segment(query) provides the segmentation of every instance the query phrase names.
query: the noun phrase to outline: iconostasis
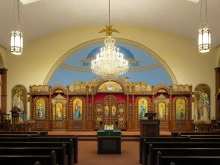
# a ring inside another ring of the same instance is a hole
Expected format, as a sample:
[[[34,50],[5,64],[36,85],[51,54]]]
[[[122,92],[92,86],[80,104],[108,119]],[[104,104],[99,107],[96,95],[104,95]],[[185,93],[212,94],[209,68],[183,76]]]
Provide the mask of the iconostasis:
[[[100,122],[104,125],[109,124],[113,124],[116,128],[129,131],[135,130],[139,130],[139,124],[141,119],[145,119],[144,114],[148,112],[157,112],[157,119],[160,119],[160,130],[188,130],[192,129],[192,113],[191,109],[192,93],[192,87],[188,85],[178,85],[170,86],[160,85],[155,87],[142,82],[128,82],[126,79],[122,81],[109,81],[97,80],[90,82],[77,82],[69,86],[57,85],[56,86],[36,85],[30,86],[29,92],[31,100],[30,108],[31,112],[30,115],[32,120],[36,120],[33,129],[40,130],[54,130],[58,129],[71,130],[97,130],[101,127]]]

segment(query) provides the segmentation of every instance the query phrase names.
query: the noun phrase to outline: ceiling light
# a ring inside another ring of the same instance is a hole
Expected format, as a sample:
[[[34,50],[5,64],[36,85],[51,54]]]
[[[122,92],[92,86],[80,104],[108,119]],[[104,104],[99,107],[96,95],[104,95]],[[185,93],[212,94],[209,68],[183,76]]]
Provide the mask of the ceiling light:
[[[121,52],[120,54],[119,48],[116,48],[115,45],[116,40],[112,37],[112,33],[114,32],[118,32],[117,30],[112,28],[112,25],[110,25],[110,0],[109,1],[109,23],[108,27],[106,24],[106,28],[100,31],[100,33],[103,32],[105,32],[107,36],[104,41],[105,45],[106,46],[100,50],[102,51],[98,54],[97,54],[95,59],[91,61],[91,68],[93,73],[100,75],[103,79],[108,80],[114,80],[118,78],[121,75],[127,72],[128,72],[129,67],[128,65],[128,61],[124,59],[124,56]]]
[[[19,0],[16,0],[15,0],[14,2],[15,5],[15,2],[16,1],[17,1],[17,7],[18,23],[18,30],[16,31],[12,31],[11,33],[11,37],[10,52],[15,55],[21,55],[23,50],[23,34],[20,30],[20,17],[19,4]]]

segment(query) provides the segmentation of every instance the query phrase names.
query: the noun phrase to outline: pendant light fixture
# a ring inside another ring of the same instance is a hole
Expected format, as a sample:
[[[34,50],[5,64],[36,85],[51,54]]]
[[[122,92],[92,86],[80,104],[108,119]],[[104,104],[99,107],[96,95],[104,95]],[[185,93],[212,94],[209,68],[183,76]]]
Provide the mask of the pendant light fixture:
[[[20,30],[20,14],[19,5],[20,1],[19,0],[14,0],[14,4],[15,2],[16,1],[17,3],[17,12],[18,30],[16,31],[11,31],[11,37],[10,48],[10,52],[15,55],[21,55],[23,50],[23,34]]]

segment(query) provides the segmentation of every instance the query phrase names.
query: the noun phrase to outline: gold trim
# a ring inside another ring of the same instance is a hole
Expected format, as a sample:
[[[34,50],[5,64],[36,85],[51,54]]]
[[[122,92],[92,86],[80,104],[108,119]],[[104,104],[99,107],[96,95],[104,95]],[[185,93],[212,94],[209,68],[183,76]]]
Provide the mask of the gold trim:
[[[100,44],[104,42],[104,38],[99,38],[92,40],[84,42],[85,43],[80,44],[75,47],[71,49],[58,59],[57,61],[52,67],[48,73],[43,83],[43,85],[48,85],[49,82],[51,78],[54,74],[56,70],[59,66],[63,66],[61,64],[69,57],[78,51],[86,47],[97,44]],[[118,43],[127,44],[138,48],[142,50],[154,58],[159,63],[158,65],[162,66],[166,71],[171,79],[173,84],[178,84],[177,80],[175,76],[170,68],[162,58],[157,54],[153,51],[147,47],[137,42],[131,40],[120,38],[115,38]],[[142,68],[137,68],[140,69]],[[149,67],[151,67],[150,65]]]
[[[149,70],[157,68],[161,66],[162,65],[158,63],[156,64],[140,68],[131,69],[130,68],[128,72],[137,72],[142,71]],[[63,68],[76,71],[83,72],[92,72],[92,71],[91,69],[83,68],[79,68],[72,66],[64,64],[60,64],[59,66]]]
[[[72,70],[82,72],[92,72],[92,70],[91,69],[83,68],[79,68],[72,66],[64,64],[61,64],[60,67],[70,70]]]
[[[121,138],[121,136],[97,136],[97,138]]]

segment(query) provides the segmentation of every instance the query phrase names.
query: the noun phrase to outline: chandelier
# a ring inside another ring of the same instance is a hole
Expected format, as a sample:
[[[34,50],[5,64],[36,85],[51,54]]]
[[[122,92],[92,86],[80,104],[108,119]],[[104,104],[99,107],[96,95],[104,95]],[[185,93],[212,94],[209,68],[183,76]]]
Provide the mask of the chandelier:
[[[101,48],[101,52],[97,54],[95,59],[91,61],[91,68],[94,73],[101,76],[103,79],[108,80],[114,80],[118,78],[121,75],[127,72],[129,68],[128,61],[125,59],[123,54],[119,52],[119,48],[116,48],[115,45],[116,42],[112,35],[113,32],[118,32],[117,30],[112,28],[112,24],[110,27],[110,0],[109,1],[109,26],[106,25],[106,28],[100,31],[99,33],[105,32],[107,36],[104,41],[105,47]]]
[[[19,4],[19,0],[15,0],[17,1],[17,6],[18,22],[18,30],[16,31],[12,31],[11,34],[10,52],[15,55],[21,55],[23,50],[23,34],[20,30],[20,19]]]
[[[198,46],[199,52],[204,53],[209,52],[211,49],[211,31],[208,25],[207,10],[207,0],[204,0],[205,4],[205,8],[204,11],[205,9],[204,17],[205,21],[204,22],[202,21],[203,15],[202,17],[203,4],[203,0],[201,0],[200,18],[200,28],[198,32]]]

